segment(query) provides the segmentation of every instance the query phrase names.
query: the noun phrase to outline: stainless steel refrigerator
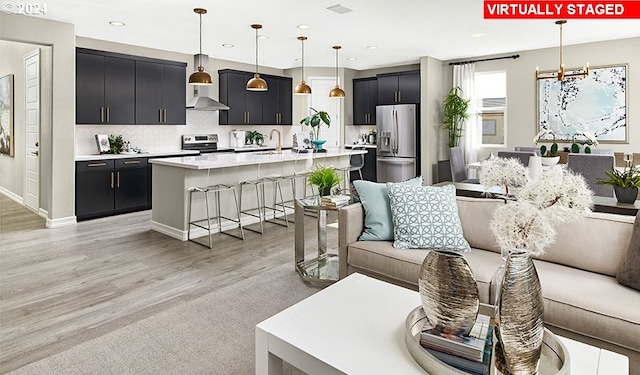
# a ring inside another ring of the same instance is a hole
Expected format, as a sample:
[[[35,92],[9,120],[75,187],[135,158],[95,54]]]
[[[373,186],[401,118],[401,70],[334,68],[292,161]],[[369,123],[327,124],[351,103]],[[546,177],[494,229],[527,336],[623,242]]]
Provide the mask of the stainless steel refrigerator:
[[[377,182],[400,182],[415,177],[419,170],[419,148],[417,144],[419,138],[418,117],[418,110],[416,104],[405,104],[401,105],[385,105],[376,107],[377,136]]]

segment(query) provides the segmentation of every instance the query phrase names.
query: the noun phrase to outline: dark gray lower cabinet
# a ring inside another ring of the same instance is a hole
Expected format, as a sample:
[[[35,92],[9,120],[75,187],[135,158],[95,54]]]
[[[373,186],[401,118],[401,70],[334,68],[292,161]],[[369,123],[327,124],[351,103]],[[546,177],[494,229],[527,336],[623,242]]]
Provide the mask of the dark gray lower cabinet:
[[[367,154],[365,154],[365,161],[364,165],[361,170],[362,174],[364,180],[375,182],[377,181],[376,162],[376,148],[367,148]],[[350,177],[352,181],[355,180],[360,179],[359,172],[351,172]]]
[[[81,220],[146,209],[150,208],[148,196],[149,192],[148,185],[147,158],[129,158],[127,159],[108,159],[92,161],[82,161],[76,162],[76,218]]]

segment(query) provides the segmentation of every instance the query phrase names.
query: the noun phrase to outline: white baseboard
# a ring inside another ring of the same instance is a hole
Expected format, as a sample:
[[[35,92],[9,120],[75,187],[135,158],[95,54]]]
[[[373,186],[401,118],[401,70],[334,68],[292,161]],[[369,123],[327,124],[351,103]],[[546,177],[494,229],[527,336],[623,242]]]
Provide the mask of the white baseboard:
[[[63,218],[56,219],[52,219],[46,218],[46,227],[49,228],[55,228],[67,226],[76,225],[77,223],[76,216],[72,216]]]
[[[158,222],[151,220],[151,229],[168,236],[182,241],[187,241],[187,232]]]
[[[24,201],[22,197],[1,186],[0,187],[0,193],[4,195],[21,205],[24,205]]]
[[[183,241],[188,241],[188,230],[181,230],[152,220],[151,225],[151,229],[176,239]],[[195,238],[207,236],[208,232],[204,229],[197,227],[192,227],[191,232],[191,238]],[[259,218],[248,216],[243,216],[242,221],[242,226],[259,223]],[[223,218],[222,227],[223,231],[231,230],[237,228],[237,224],[231,221],[225,220]],[[218,232],[217,221],[213,220],[211,232]],[[267,212],[266,219],[269,220],[274,218],[273,212]],[[287,214],[293,214],[294,210],[287,208]],[[283,215],[281,214],[276,217],[280,217]]]
[[[45,219],[48,218],[48,211],[42,208],[39,208],[38,213],[38,215]]]

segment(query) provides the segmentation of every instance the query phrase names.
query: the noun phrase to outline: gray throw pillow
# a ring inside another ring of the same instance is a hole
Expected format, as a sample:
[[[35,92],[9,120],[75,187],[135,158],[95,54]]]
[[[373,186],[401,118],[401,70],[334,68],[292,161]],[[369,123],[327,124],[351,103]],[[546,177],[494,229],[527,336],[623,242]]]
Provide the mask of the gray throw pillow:
[[[628,246],[626,257],[618,268],[617,277],[618,282],[621,284],[640,291],[640,210],[636,216],[630,242]]]
[[[441,187],[423,186],[418,187],[396,184],[388,184],[390,202],[394,228],[394,247],[401,248],[439,249],[458,252],[470,252],[470,246],[464,237],[458,211],[455,188],[452,184]]]
[[[360,241],[390,241],[394,239],[393,234],[394,234],[392,218],[387,185],[386,183],[378,183],[362,180],[354,180],[353,184],[363,206],[365,216],[364,219],[364,229],[359,238]],[[423,181],[422,176],[418,177],[399,183],[416,186],[421,186]]]

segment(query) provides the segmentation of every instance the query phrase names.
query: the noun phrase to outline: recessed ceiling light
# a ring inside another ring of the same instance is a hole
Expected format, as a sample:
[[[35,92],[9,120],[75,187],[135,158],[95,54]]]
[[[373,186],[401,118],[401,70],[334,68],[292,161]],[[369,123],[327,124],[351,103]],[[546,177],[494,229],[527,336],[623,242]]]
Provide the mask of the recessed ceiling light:
[[[348,57],[347,60],[350,61],[355,61],[358,59],[355,57]]]
[[[258,39],[267,39],[270,38],[266,35],[260,35],[259,34]]]
[[[472,37],[476,38],[481,37],[483,37],[487,35],[484,33],[474,33],[476,34],[472,34]]]
[[[377,49],[377,46],[367,46],[366,48],[370,50],[374,50]]]
[[[310,26],[305,24],[301,24],[296,26],[298,27],[296,28],[301,29],[309,29]]]
[[[233,48],[234,46],[234,44],[229,43],[226,43],[222,44],[223,47],[228,48]]]
[[[125,23],[120,21],[110,21],[109,24],[113,26],[125,26]]]

